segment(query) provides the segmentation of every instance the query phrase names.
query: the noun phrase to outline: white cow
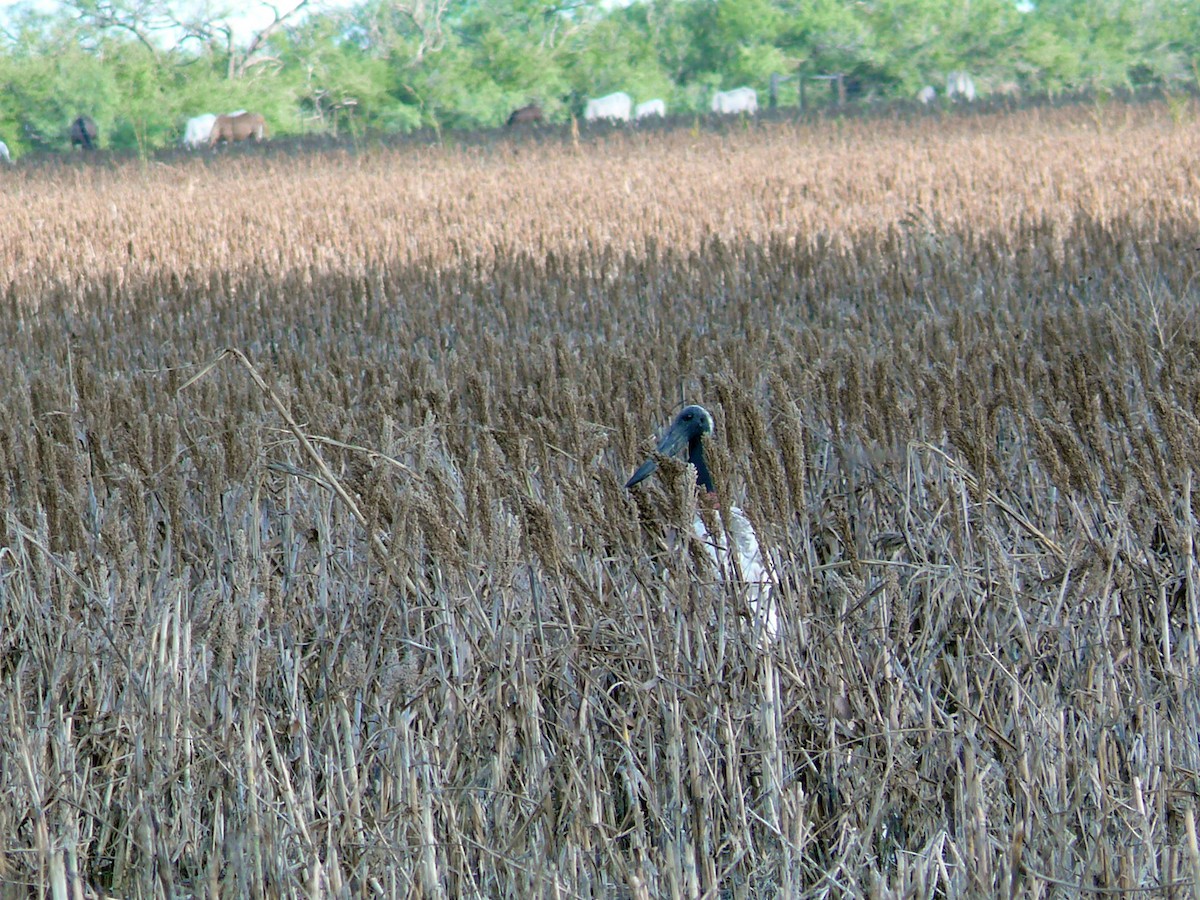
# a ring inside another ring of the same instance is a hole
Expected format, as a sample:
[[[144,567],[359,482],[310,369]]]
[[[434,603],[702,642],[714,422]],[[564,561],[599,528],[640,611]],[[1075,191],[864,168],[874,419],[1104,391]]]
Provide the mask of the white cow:
[[[973,81],[967,73],[962,71],[953,71],[947,76],[946,95],[947,99],[953,100],[960,97],[968,102],[976,100],[976,89]]]
[[[203,114],[189,119],[185,127],[185,132],[182,143],[186,147],[194,149],[207,143],[217,116],[213,114]]]
[[[757,110],[757,93],[749,87],[740,87],[729,91],[717,92],[713,95],[711,106],[712,112],[719,114],[729,114],[742,113],[755,114]]]
[[[623,92],[618,92],[596,99],[592,99],[587,102],[584,115],[586,121],[590,122],[600,120],[629,121],[631,116],[632,100],[630,96]]]
[[[0,141],[0,160],[6,163],[10,163],[12,162],[9,150],[6,144],[2,141]]]
[[[665,102],[661,99],[653,99],[641,103],[637,105],[634,113],[635,119],[639,120],[653,116],[666,117],[666,111]]]
[[[936,99],[936,91],[934,87],[926,85],[917,92],[916,99],[921,103],[927,105],[933,103]]]
[[[189,119],[186,124],[184,137],[182,143],[191,150],[208,144],[217,116],[213,114],[203,114]],[[243,114],[246,110],[238,110],[227,114],[233,116]]]

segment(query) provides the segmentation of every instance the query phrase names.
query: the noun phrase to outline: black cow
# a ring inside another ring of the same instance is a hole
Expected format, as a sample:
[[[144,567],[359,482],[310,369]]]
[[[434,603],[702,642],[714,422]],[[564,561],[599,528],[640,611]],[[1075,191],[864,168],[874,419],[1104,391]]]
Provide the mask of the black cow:
[[[96,148],[98,140],[98,129],[93,119],[85,115],[81,115],[72,122],[70,128],[70,138],[72,147],[81,147],[85,150],[91,150]]]

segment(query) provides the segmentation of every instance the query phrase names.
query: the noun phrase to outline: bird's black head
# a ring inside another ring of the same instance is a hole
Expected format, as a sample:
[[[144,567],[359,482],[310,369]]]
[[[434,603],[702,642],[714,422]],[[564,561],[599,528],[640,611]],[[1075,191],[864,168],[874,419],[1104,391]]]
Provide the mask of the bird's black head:
[[[702,439],[713,432],[713,420],[711,415],[703,406],[689,405],[679,413],[658,444],[656,452],[669,456],[676,454],[686,446],[688,461],[694,465],[697,471],[697,483],[707,491],[713,491],[714,487],[704,456]],[[627,482],[626,487],[630,488],[642,481],[656,470],[658,464],[650,458],[637,469]]]

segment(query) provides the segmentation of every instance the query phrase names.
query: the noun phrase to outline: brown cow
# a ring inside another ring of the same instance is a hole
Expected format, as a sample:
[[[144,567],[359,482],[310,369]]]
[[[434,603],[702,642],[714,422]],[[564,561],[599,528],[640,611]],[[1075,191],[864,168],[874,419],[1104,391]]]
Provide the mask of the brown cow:
[[[523,124],[539,123],[543,121],[543,112],[540,106],[536,104],[531,104],[524,107],[514,110],[508,119],[507,124],[510,127]]]
[[[236,115],[218,115],[214,123],[209,139],[209,146],[214,147],[222,140],[233,143],[252,139],[259,142],[269,136],[264,117],[260,114],[247,112]]]

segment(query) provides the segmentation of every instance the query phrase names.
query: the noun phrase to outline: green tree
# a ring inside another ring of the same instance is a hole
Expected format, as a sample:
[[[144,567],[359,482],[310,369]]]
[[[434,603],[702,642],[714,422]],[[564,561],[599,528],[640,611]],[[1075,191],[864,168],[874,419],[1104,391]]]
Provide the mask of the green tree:
[[[468,3],[453,11],[450,21],[453,31],[435,66],[426,67],[413,77],[428,109],[444,124],[454,127],[494,126],[503,123],[512,109],[533,102],[539,102],[550,116],[562,116],[571,87],[565,68],[570,42],[581,24],[559,6],[523,0],[494,3]]]
[[[278,95],[283,84],[290,86],[287,95],[297,101],[298,124],[301,130],[337,133],[345,129],[355,132],[368,127],[394,127],[397,122],[391,107],[399,105],[389,91],[389,70],[386,57],[356,41],[356,18],[348,13],[312,16],[272,38],[271,49],[280,66],[273,92]]]
[[[969,5],[953,0],[881,0],[863,8],[864,33],[869,36],[852,72],[875,85],[885,95],[911,97],[924,84],[942,85],[947,74],[956,70],[968,71],[977,80],[1004,80],[1013,76],[1014,56],[1020,46],[1021,15],[1010,0],[975,0]]]
[[[1053,92],[1086,88],[1105,88],[1128,87],[1131,82],[1130,76],[1137,63],[1139,34],[1144,26],[1139,17],[1137,5],[1119,0],[1042,0],[1028,17],[1028,38],[1024,53],[1025,80],[1035,87]]]
[[[869,19],[852,5],[835,0],[788,0],[783,11],[784,22],[779,39],[781,47],[786,50],[791,58],[802,61],[806,74],[860,74],[875,52],[876,37],[871,32]]]
[[[600,96],[616,91],[625,91],[638,102],[661,97],[674,105],[676,101],[674,86],[659,56],[651,30],[650,19],[652,10],[649,4],[635,4],[612,12],[589,23],[574,34],[568,56],[571,96],[577,103],[588,97]]]
[[[856,78],[871,97],[910,97],[924,83],[939,85],[949,71],[966,70],[985,86],[1016,80],[1026,89],[1053,91],[1152,84],[1195,84],[1200,63],[1200,4],[1160,0],[1039,0],[1021,13],[1015,0],[637,0],[366,0],[350,8],[326,9],[320,0],[278,0],[272,20],[245,40],[234,37],[235,0],[65,0],[61,10],[47,14],[27,5],[8,12],[0,39],[0,135],[18,152],[38,147],[65,147],[67,123],[81,112],[95,117],[107,147],[147,149],[176,141],[188,116],[244,108],[264,112],[276,133],[370,129],[403,130],[425,125],[469,128],[500,125],[513,108],[538,101],[551,119],[580,112],[585,98],[623,89],[639,100],[663,96],[673,110],[706,108],[712,89],[746,84],[763,91],[774,72],[842,73]]]
[[[75,23],[60,17],[24,15],[14,24],[0,58],[0,117],[5,129],[4,140],[19,150],[67,148],[69,123],[80,114],[92,115],[101,129],[101,144],[105,143],[121,93],[116,68],[107,64],[105,54],[114,52],[114,48],[99,41]]]

